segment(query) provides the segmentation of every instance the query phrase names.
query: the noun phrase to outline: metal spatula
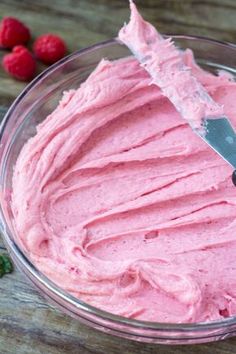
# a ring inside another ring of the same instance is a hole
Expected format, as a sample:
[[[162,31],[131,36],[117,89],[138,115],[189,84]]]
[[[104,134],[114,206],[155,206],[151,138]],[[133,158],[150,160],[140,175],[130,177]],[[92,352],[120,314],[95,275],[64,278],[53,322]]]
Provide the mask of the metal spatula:
[[[236,134],[229,120],[223,113],[223,107],[217,104],[193,74],[191,68],[186,65],[183,54],[175,45],[170,38],[165,38],[149,23],[145,21],[138,12],[133,0],[130,0],[130,7],[131,11],[130,22],[119,31],[119,40],[125,44],[131,51],[145,70],[149,73],[152,78],[152,84],[156,84],[168,98],[179,112],[182,117],[189,123],[193,130],[225,160],[236,170]],[[236,171],[233,174],[233,182],[236,186]]]
[[[204,121],[205,135],[197,134],[204,140],[226,161],[234,168],[236,168],[236,134],[228,118],[226,117],[220,117],[216,119],[207,119]]]
[[[200,134],[197,130],[193,129],[205,142],[209,145],[227,162],[235,169],[236,169],[236,134],[228,118],[226,117],[220,117],[213,119],[205,119],[203,122],[204,132]],[[236,186],[236,170],[234,170],[232,177],[232,181]]]

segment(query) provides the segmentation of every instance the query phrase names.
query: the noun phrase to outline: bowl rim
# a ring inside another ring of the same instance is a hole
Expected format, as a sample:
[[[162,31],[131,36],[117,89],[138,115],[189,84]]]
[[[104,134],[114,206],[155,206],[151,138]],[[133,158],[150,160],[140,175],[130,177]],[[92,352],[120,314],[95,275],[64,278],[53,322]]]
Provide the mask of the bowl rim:
[[[218,320],[206,322],[182,323],[168,323],[144,321],[123,317],[100,309],[87,303],[64,291],[40,271],[34,265],[14,240],[9,229],[7,221],[4,214],[1,197],[0,200],[0,219],[4,226],[2,230],[3,240],[10,253],[12,252],[18,263],[25,267],[30,275],[50,291],[67,303],[78,309],[95,316],[99,316],[102,320],[106,320],[116,325],[130,326],[137,329],[151,330],[187,333],[188,332],[222,329],[236,324],[236,316],[225,318]],[[3,119],[0,125],[0,145],[7,124],[16,108],[23,99],[40,81],[48,76],[57,68],[76,57],[93,51],[102,47],[107,47],[111,45],[118,44],[123,45],[116,37],[108,40],[100,42],[85,48],[76,51],[68,55],[39,74],[34,80],[29,83],[13,102]],[[165,37],[171,37],[174,39],[183,39],[200,41],[217,45],[223,47],[232,49],[236,51],[236,44],[217,40],[202,36],[198,36],[179,34],[166,34]],[[2,185],[2,173],[0,173],[0,189]],[[72,311],[70,307],[69,311]]]

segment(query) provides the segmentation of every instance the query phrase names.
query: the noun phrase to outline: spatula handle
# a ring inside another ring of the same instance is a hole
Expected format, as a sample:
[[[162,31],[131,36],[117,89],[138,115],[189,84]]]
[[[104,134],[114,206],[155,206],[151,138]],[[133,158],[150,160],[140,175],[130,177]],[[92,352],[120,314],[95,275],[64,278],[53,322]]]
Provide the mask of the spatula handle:
[[[232,174],[232,181],[235,186],[236,186],[236,170],[234,170]]]

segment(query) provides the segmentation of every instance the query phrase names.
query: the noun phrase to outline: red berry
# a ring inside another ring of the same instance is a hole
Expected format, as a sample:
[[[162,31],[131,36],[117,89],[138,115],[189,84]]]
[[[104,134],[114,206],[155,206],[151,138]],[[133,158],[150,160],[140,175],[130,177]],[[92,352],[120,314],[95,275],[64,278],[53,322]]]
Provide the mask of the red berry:
[[[59,36],[52,34],[46,34],[39,36],[35,42],[33,48],[33,50],[38,59],[47,64],[52,64],[54,63],[60,59],[65,56],[66,51],[66,47],[65,43]]]
[[[4,47],[8,48],[12,48],[17,45],[19,44],[23,44],[27,43],[30,39],[30,32],[28,28],[20,21],[17,19],[13,17],[5,17],[0,24],[0,44]]]
[[[28,81],[32,79],[35,74],[36,68],[36,62],[32,55],[28,49],[21,45],[14,47],[12,53],[8,54],[7,54],[3,57],[2,64],[5,71],[15,78],[22,81]]]

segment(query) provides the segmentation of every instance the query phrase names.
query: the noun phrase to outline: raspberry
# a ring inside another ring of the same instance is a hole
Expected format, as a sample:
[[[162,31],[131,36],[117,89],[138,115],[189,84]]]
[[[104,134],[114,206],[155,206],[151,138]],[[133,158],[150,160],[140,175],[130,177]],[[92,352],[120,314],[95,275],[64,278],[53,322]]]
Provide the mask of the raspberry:
[[[8,54],[7,54],[3,57],[2,64],[6,72],[7,72],[12,76],[17,79],[23,81],[27,81],[32,79],[35,74],[36,68],[36,62],[28,49],[21,45],[14,47],[12,53]]]
[[[5,17],[0,24],[0,44],[4,47],[8,48],[12,48],[17,45],[27,43],[30,39],[30,32],[29,30],[22,22],[17,19],[13,17]]]
[[[52,34],[45,34],[40,36],[39,36],[35,42],[33,48],[33,50],[37,58],[43,62],[47,64],[53,64],[64,56],[66,52],[66,46],[64,42],[59,36]]]

